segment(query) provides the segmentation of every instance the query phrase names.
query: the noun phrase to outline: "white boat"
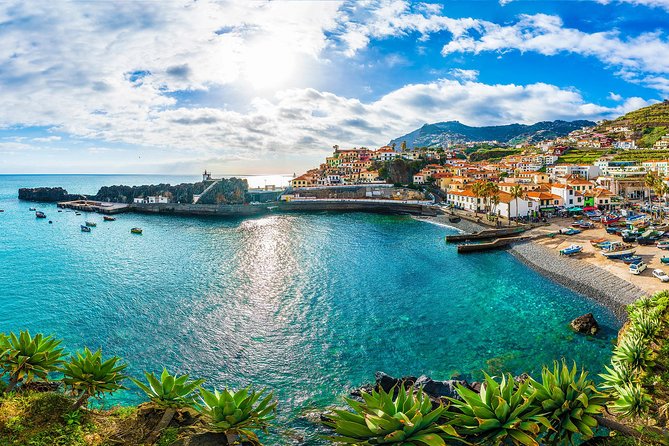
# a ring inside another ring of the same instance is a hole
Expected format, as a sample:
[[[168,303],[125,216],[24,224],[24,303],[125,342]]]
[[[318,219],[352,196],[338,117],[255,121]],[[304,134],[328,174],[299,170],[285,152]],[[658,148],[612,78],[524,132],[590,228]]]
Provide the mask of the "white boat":
[[[601,252],[602,255],[610,259],[617,259],[634,254],[636,250],[632,245],[627,244],[620,242],[614,242],[609,245],[603,248]]]

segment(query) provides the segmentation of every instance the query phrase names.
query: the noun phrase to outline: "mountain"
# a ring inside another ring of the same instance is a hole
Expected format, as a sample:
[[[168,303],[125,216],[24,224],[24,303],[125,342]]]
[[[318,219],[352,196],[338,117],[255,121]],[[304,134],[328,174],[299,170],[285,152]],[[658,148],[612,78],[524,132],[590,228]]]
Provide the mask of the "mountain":
[[[457,121],[451,121],[425,125],[414,131],[391,141],[389,145],[396,144],[397,151],[405,140],[408,148],[445,146],[451,143],[459,143],[493,141],[511,144],[515,144],[526,141],[534,142],[566,135],[572,131],[585,127],[591,127],[596,124],[590,121],[580,120],[570,122],[558,120],[538,122],[532,125],[516,124],[497,126],[474,127],[465,125]]]
[[[659,127],[669,127],[669,99],[655,104],[632,111],[612,121],[604,121],[598,126],[598,130],[604,130],[607,128],[613,126],[627,127],[634,131],[644,131],[645,129]]]

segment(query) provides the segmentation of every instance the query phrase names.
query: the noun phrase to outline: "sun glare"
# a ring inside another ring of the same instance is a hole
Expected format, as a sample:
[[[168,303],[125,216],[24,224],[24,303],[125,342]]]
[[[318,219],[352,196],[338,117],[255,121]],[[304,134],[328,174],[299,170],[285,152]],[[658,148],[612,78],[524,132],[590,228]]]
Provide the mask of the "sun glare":
[[[242,72],[243,79],[252,85],[253,88],[260,89],[277,88],[287,83],[296,73],[295,67],[296,63],[296,58],[294,52],[289,48],[277,42],[262,42],[253,45],[248,48],[243,61]]]

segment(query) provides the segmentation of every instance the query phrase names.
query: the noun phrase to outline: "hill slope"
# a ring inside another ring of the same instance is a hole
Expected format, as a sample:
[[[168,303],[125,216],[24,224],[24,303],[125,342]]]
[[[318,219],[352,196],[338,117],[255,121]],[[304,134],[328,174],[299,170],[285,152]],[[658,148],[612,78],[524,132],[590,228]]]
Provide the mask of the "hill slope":
[[[582,120],[569,122],[559,120],[538,122],[532,125],[516,124],[497,126],[474,127],[465,125],[457,121],[451,121],[432,124],[426,124],[422,127],[408,134],[392,140],[389,144],[395,143],[398,151],[402,141],[406,141],[408,148],[421,147],[444,146],[450,143],[459,143],[489,141],[493,140],[505,143],[514,144],[525,141],[534,142],[566,135],[570,132],[585,127],[595,126],[594,122]]]
[[[648,128],[652,128],[660,126],[669,126],[669,99],[661,102],[630,112],[612,121],[605,121],[597,128],[603,130],[610,126],[615,125],[626,126],[636,131],[642,131]]]

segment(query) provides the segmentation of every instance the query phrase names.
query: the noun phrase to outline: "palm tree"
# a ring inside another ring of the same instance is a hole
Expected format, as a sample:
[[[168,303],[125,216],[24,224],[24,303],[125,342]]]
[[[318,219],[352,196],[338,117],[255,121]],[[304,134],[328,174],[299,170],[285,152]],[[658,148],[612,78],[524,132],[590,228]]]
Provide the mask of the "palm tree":
[[[478,203],[479,197],[483,196],[485,191],[484,190],[484,183],[480,182],[473,183],[472,187],[472,191],[474,194],[476,198],[476,211],[478,214],[479,208]]]
[[[499,187],[496,183],[489,181],[485,183],[486,194],[487,199],[488,197],[488,205],[489,211],[492,211],[492,200],[495,198],[500,198],[498,197],[499,191]]]
[[[516,206],[516,224],[518,225],[519,210],[518,203],[518,199],[524,195],[524,191],[521,185],[519,184],[515,184],[517,185],[512,186],[509,192],[512,198],[514,198]],[[509,214],[510,212],[510,207],[509,209]]]
[[[652,203],[651,199],[651,195],[652,189],[654,189],[656,185],[658,179],[654,172],[653,171],[649,171],[646,176],[644,180],[646,187],[647,185],[648,191],[648,200],[651,204]]]

